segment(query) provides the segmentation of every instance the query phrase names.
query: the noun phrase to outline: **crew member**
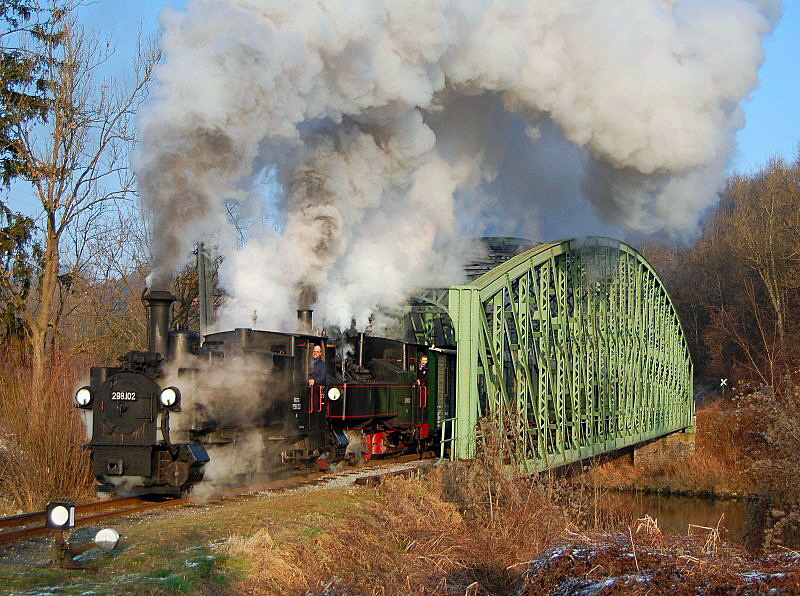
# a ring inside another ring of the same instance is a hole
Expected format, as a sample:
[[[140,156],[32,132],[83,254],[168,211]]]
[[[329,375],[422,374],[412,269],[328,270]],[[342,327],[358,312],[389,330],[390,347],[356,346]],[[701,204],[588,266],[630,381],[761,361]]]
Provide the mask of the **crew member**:
[[[321,358],[322,352],[322,347],[319,345],[315,345],[312,352],[313,363],[308,382],[309,386],[320,385],[324,385],[327,374],[325,363]]]
[[[417,379],[422,383],[427,385],[428,367],[428,356],[425,354],[421,354],[419,359],[419,363],[417,373]]]

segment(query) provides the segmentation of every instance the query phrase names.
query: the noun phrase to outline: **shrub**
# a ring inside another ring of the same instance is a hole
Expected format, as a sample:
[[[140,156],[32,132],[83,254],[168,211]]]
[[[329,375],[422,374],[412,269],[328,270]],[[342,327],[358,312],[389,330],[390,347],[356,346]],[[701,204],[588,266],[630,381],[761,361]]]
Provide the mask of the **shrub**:
[[[76,362],[57,357],[50,360],[43,386],[39,389],[32,387],[30,381],[30,369],[18,358],[6,353],[0,372],[0,496],[0,508],[12,511],[40,509],[47,501],[57,498],[84,498],[93,486],[88,453],[81,446],[87,442],[85,428],[80,413],[73,406],[73,392],[80,385]]]
[[[765,386],[752,394],[739,398],[738,412],[740,429],[747,432],[748,441],[751,446],[748,456],[749,468],[759,492],[768,500],[768,529],[765,535],[765,546],[769,547],[773,543],[780,543],[782,536],[788,533],[800,531],[800,442],[800,386],[791,383],[783,392],[775,393]]]

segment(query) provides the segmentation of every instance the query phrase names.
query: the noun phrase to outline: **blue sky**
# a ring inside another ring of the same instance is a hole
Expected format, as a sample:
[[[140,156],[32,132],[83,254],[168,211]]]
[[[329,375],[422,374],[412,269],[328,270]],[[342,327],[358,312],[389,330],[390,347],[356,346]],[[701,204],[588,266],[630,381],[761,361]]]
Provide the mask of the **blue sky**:
[[[746,172],[760,167],[772,156],[781,155],[792,161],[795,157],[800,135],[800,78],[796,75],[800,58],[800,2],[796,0],[785,0],[783,17],[770,37],[765,42],[765,61],[759,73],[759,86],[743,105],[746,115],[746,125],[737,135],[738,148],[732,167]]]

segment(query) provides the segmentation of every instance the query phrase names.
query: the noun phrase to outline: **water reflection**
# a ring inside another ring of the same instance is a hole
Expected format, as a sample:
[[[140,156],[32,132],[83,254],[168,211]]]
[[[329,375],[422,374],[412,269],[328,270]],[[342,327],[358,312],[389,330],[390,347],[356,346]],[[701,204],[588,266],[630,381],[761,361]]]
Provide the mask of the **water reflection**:
[[[662,532],[687,535],[690,525],[714,528],[719,524],[721,536],[726,539],[757,550],[761,544],[765,520],[763,503],[756,499],[719,499],[638,493],[608,492],[601,497],[600,507],[604,512],[637,519],[648,515],[658,521],[658,525]],[[786,546],[798,545],[798,541],[795,535],[793,540],[783,541]],[[692,528],[692,533],[703,533],[701,528]]]

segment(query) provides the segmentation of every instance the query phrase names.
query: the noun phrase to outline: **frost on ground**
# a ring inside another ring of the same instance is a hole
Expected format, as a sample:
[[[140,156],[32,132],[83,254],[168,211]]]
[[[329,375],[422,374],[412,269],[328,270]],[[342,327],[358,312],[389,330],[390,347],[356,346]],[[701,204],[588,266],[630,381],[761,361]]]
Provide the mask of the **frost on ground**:
[[[567,532],[567,541],[542,553],[528,563],[523,582],[518,592],[519,596],[537,594],[599,596],[610,594],[645,593],[692,593],[793,594],[800,593],[800,553],[790,551],[755,557],[729,545],[713,544],[704,539],[671,537],[659,534],[645,537],[632,531],[628,534],[578,534]]]

